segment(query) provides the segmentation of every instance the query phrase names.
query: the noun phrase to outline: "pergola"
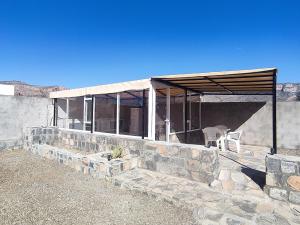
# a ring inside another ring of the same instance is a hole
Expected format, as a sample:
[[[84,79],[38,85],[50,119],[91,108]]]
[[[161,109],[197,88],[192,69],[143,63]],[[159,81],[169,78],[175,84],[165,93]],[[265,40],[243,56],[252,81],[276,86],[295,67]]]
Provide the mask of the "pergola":
[[[277,144],[276,113],[276,86],[277,68],[263,68],[265,69],[245,70],[235,71],[215,72],[192,74],[186,74],[172,75],[152,77],[152,80],[176,88],[173,91],[169,89],[169,93],[164,93],[168,96],[177,94],[178,88],[184,90],[185,107],[187,107],[187,94],[188,91],[202,95],[272,95],[272,115],[273,137],[273,143],[272,154],[277,154]],[[185,138],[187,137],[187,120],[185,120]],[[186,108],[184,113],[188,113]],[[188,118],[186,114],[184,118]],[[171,98],[167,97],[168,101]]]
[[[170,133],[170,126],[168,123],[170,116],[170,97],[181,93],[180,89],[184,91],[185,112],[184,119],[185,117],[184,135],[186,140],[187,134],[187,100],[188,92],[201,95],[272,95],[272,115],[273,137],[273,147],[271,153],[276,155],[277,151],[276,134],[276,78],[277,68],[263,68],[265,69],[243,70],[236,71],[214,72],[204,73],[184,74],[161,76],[154,76],[149,79],[126,82],[106,85],[61,91],[50,93],[50,97],[54,99],[55,104],[57,98],[69,98],[79,96],[91,96],[94,100],[93,96],[97,94],[103,94],[122,93],[133,90],[143,90],[142,104],[143,112],[145,111],[145,89],[149,90],[148,101],[148,138],[155,140],[155,119],[156,93],[158,92],[166,96],[167,101],[166,108],[167,108],[166,117],[167,124],[166,129],[166,134]],[[57,119],[57,107],[55,107],[54,113]],[[92,128],[90,132],[94,132]],[[141,138],[144,138],[144,133]],[[143,123],[143,130],[145,126]],[[56,125],[54,119],[54,125]]]

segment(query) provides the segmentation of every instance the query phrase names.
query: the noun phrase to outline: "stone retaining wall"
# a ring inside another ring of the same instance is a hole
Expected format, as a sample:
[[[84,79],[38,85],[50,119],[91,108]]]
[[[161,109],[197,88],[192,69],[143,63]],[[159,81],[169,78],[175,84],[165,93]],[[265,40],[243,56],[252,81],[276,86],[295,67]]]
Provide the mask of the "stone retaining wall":
[[[129,137],[107,134],[92,134],[87,132],[58,129],[54,127],[47,127],[43,128],[39,127],[35,127],[27,130],[24,139],[24,148],[30,150],[34,144],[44,144],[61,147],[67,149],[76,149],[89,154],[93,153],[110,151],[115,147],[120,147],[125,151],[125,156],[136,157],[138,158],[138,168],[146,169],[174,176],[187,178],[205,183],[210,183],[218,177],[219,171],[219,160],[217,148],[208,148],[198,145],[176,144],[155,141],[145,140]]]
[[[278,200],[287,201],[296,204],[300,204],[300,157],[275,154],[277,155],[267,155],[266,160],[266,169],[267,173],[266,178],[266,184],[265,189],[268,194],[273,198]]]
[[[0,140],[0,152],[1,150],[5,150],[9,149],[11,150],[15,149],[19,149],[22,148],[23,144],[23,140],[22,139],[18,139],[16,140]]]
[[[136,168],[137,163],[137,159],[128,157],[120,159],[113,159],[108,161],[104,153],[99,153],[87,155],[83,155],[78,152],[74,152],[44,144],[33,144],[29,150],[33,153],[46,158],[58,161],[60,164],[64,164],[80,172],[91,175],[98,178],[109,178],[131,169]]]

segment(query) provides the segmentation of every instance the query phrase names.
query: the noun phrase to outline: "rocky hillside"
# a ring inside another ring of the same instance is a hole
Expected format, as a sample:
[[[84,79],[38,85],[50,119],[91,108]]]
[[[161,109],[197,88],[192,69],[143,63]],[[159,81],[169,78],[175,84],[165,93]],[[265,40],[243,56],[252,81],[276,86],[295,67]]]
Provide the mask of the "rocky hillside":
[[[284,84],[278,84],[277,87],[277,97],[279,101],[300,101],[300,83],[286,83]]]
[[[0,84],[5,84],[14,85],[15,89],[15,96],[31,96],[44,97],[48,97],[50,92],[63,90],[67,89],[65,87],[57,86],[40,86],[32,85],[19,81],[0,81]]]
[[[0,81],[0,84],[9,84],[15,86],[15,96],[34,96],[47,97],[49,96],[49,92],[62,90],[66,90],[67,88],[59,86],[40,86],[32,85],[19,81]],[[300,83],[286,83],[282,84],[277,84],[277,97],[278,101],[300,101]],[[270,97],[260,96],[207,96],[204,98],[208,101],[224,102],[229,101],[257,101],[270,100]]]

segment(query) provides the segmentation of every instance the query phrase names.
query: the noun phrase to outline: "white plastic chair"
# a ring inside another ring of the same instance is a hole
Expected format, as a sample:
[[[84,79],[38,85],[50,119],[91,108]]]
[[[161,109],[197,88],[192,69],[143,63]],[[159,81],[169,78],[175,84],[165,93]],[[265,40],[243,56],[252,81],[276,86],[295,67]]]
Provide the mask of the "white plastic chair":
[[[240,138],[242,134],[242,131],[237,131],[233,132],[228,132],[226,136],[226,141],[228,146],[228,142],[232,142],[236,145],[237,151],[238,154],[240,151]]]
[[[203,129],[202,130],[204,134],[205,142],[205,146],[210,146],[211,141],[212,142],[215,142],[217,146],[217,148],[222,150],[223,151],[225,150],[225,146],[224,141],[225,138],[219,128],[215,127],[207,127]]]

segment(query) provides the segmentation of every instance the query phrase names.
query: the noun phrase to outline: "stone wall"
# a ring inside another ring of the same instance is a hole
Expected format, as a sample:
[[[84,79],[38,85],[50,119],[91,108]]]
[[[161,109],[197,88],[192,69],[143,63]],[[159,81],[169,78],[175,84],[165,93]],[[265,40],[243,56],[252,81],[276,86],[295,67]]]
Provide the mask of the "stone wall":
[[[216,179],[219,173],[219,160],[217,148],[207,148],[203,146],[196,145],[176,144],[170,144],[163,142],[144,140],[130,137],[107,134],[92,134],[87,132],[67,130],[52,127],[44,128],[37,127],[35,128],[27,129],[25,136],[24,147],[26,149],[31,149],[33,145],[40,144],[46,144],[67,149],[76,149],[86,153],[93,153],[110,151],[116,146],[120,147],[125,151],[125,155],[138,158],[138,167],[144,169],[150,170],[174,176],[183,177],[193,180],[209,183]]]
[[[267,173],[266,178],[266,184],[265,189],[268,194],[273,198],[278,200],[287,201],[296,204],[300,204],[300,157],[282,155],[278,154],[276,155],[267,155],[266,160],[266,169]]]

